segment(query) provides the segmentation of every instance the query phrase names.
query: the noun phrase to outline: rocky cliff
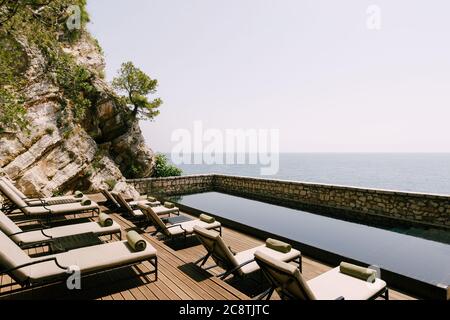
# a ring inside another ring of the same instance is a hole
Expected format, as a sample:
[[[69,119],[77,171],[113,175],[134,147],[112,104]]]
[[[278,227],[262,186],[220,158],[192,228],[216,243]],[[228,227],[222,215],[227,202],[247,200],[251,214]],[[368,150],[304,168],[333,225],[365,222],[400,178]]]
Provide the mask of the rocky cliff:
[[[50,68],[55,62],[49,63],[49,55],[20,32],[8,33],[9,41],[14,41],[16,50],[20,50],[23,62],[22,75],[24,84],[20,89],[26,113],[25,118],[29,124],[26,129],[10,129],[0,131],[0,174],[7,174],[26,194],[48,196],[70,192],[76,189],[93,192],[103,187],[125,192],[131,195],[137,192],[125,183],[125,177],[142,177],[151,175],[154,161],[153,152],[146,146],[137,120],[131,119],[126,108],[119,103],[116,95],[102,76],[105,65],[103,55],[96,41],[84,29],[75,41],[65,41],[63,37],[55,42],[58,52],[77,66],[71,66],[71,71],[75,67],[89,75],[82,85],[89,85],[89,95],[84,94],[83,99],[88,99],[88,104],[81,119],[75,120],[72,93],[61,85],[57,72]]]

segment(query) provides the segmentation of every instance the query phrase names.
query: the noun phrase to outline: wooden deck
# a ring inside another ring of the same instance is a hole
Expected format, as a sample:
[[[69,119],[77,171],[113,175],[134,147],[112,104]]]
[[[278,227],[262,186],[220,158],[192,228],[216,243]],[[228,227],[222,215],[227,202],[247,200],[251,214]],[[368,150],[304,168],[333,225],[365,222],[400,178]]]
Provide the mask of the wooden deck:
[[[154,275],[146,277],[138,274],[149,270],[150,265],[146,263],[141,265],[104,273],[82,279],[82,290],[67,290],[65,286],[61,284],[14,292],[18,285],[11,285],[11,279],[7,276],[0,277],[0,285],[8,285],[0,290],[0,299],[91,299],[114,300],[239,300],[247,300],[264,289],[259,274],[244,281],[233,279],[223,281],[214,276],[222,271],[219,267],[205,271],[194,265],[193,261],[205,254],[205,250],[198,242],[195,237],[190,237],[186,243],[180,241],[170,245],[148,234],[153,230],[151,226],[142,234],[148,242],[158,250],[158,280],[154,282]],[[262,244],[262,241],[227,228],[223,228],[223,239],[235,251],[245,250]],[[303,274],[308,279],[313,278],[332,268],[308,257],[303,256]],[[109,212],[115,220],[121,225],[123,237],[127,231],[132,230],[142,231],[131,222],[120,215],[116,213]],[[390,289],[390,300],[409,300],[414,298],[405,294]],[[28,250],[30,255],[44,254],[45,248]],[[100,196],[96,195],[93,199],[100,202],[104,199]],[[211,265],[213,261],[208,261],[207,265]],[[279,299],[276,295],[272,299]],[[82,218],[87,221],[89,217]],[[107,208],[101,208],[107,212]]]

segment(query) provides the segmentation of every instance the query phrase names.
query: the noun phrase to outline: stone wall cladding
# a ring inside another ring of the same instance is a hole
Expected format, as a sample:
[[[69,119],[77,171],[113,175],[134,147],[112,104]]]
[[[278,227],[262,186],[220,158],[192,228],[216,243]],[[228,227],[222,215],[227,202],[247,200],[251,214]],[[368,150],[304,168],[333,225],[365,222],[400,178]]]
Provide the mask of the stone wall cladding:
[[[167,195],[183,194],[210,191],[217,191],[241,195],[291,205],[308,205],[330,209],[338,209],[358,215],[357,219],[368,220],[374,216],[409,222],[416,224],[450,228],[450,196],[371,189],[331,185],[267,179],[212,174],[208,175],[185,176],[181,177],[129,180],[141,193],[159,193]]]
[[[136,190],[142,194],[160,194],[169,196],[174,195],[212,191],[212,184],[214,177],[213,175],[196,175],[194,176],[168,177],[169,178],[154,178],[138,179],[128,180],[127,182],[133,185],[136,189]]]
[[[355,212],[364,215],[377,215],[419,223],[440,226],[450,227],[450,196],[437,195],[370,189],[331,185],[253,178],[215,175],[215,189],[220,191],[238,193],[244,193],[248,195],[289,202],[340,209]]]

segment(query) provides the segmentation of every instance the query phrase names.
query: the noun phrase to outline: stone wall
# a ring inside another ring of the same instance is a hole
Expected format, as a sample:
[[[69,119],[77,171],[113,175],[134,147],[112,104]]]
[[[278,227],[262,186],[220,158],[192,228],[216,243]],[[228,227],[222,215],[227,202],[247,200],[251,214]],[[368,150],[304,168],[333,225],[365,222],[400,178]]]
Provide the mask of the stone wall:
[[[294,207],[303,208],[310,206],[318,212],[322,211],[328,215],[346,215],[364,221],[377,221],[402,222],[406,224],[434,226],[444,228],[450,228],[450,196],[360,188],[341,186],[245,177],[221,175],[199,175],[168,178],[129,180],[140,193],[156,193],[170,195],[212,191],[219,191]]]
[[[138,192],[142,194],[163,195],[169,196],[170,195],[174,195],[212,191],[212,187],[213,183],[214,175],[196,175],[194,176],[187,176],[164,178],[151,178],[127,180],[128,183],[133,185]]]

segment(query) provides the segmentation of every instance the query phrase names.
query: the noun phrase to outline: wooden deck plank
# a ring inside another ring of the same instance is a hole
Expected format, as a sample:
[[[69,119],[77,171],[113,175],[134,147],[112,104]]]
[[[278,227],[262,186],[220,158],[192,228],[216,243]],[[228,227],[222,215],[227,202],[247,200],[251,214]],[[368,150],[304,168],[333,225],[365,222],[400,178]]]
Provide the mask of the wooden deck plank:
[[[250,299],[247,295],[228,283],[214,276],[223,271],[219,268],[214,268],[207,272],[192,263],[207,252],[194,238],[182,245],[170,245],[149,234],[151,228],[141,235],[153,246],[158,250],[158,281],[153,281],[155,275],[150,275],[146,278],[140,274],[154,269],[147,262],[131,267],[100,274],[86,279],[82,282],[83,290],[79,292],[68,292],[64,285],[56,285],[38,288],[8,295],[12,287],[18,288],[17,284],[0,289],[0,299],[13,299],[17,298],[30,299],[85,299],[118,300],[162,300],[223,299],[227,300],[244,299]],[[261,245],[263,241],[227,228],[223,228],[223,237],[226,244],[236,251],[243,251]],[[311,279],[331,269],[331,267],[308,257],[303,256],[303,274],[307,280]],[[136,229],[135,224],[117,213],[109,212],[113,218],[122,228],[122,239],[126,239],[126,231]],[[390,299],[395,300],[408,300],[414,297],[390,289]],[[35,248],[28,250],[29,254],[46,254],[46,248]],[[2,275],[0,279],[0,284],[11,284],[12,280],[9,276]],[[101,195],[89,195],[91,199],[97,202],[105,201]],[[90,215],[80,215],[79,218],[90,218]],[[67,217],[68,221],[74,217]],[[273,298],[278,299],[276,293]],[[112,241],[117,241],[116,236]],[[209,264],[213,263],[210,258]]]
[[[153,240],[148,236],[144,234],[144,238],[148,241],[152,243],[158,251],[158,260],[161,261],[166,262],[171,266],[162,272],[167,275],[174,280],[174,284],[184,291],[186,293],[188,293],[191,298],[196,299],[210,299],[214,298],[206,291],[200,286],[193,281],[192,281],[187,277],[183,277],[179,271],[175,269],[185,262],[172,255],[166,253],[163,247],[153,242]],[[118,220],[121,219],[118,217],[114,217]],[[195,288],[196,290],[192,289]]]

